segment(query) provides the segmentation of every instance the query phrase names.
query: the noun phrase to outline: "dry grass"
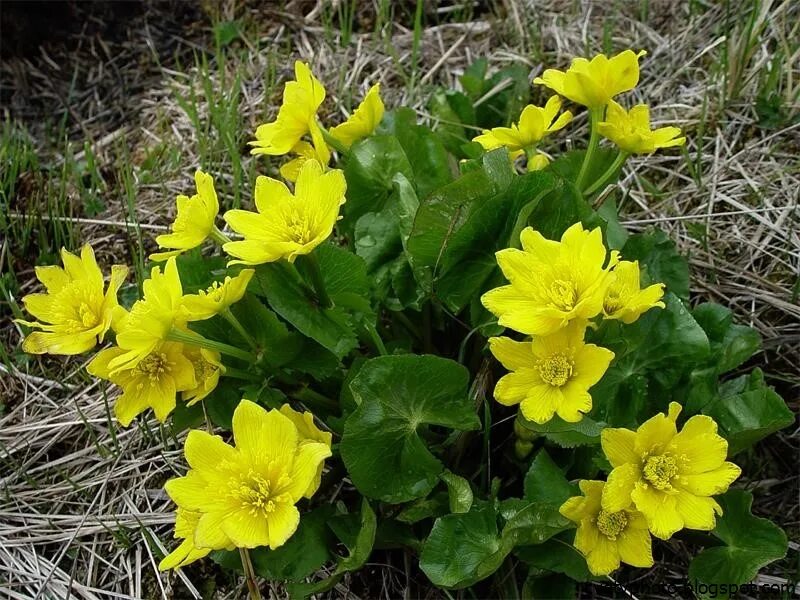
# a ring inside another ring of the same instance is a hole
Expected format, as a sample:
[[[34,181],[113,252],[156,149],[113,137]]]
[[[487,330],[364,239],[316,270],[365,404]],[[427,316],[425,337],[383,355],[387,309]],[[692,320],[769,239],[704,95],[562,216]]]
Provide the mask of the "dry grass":
[[[42,117],[64,118],[66,136],[80,148],[88,138],[105,182],[105,212],[75,221],[78,237],[100,246],[103,259],[135,263],[139,234],[148,246],[151,230],[167,225],[175,193],[186,190],[196,166],[216,167],[226,203],[235,203],[237,182],[247,203],[256,163],[244,153],[244,142],[275,105],[281,89],[272,84],[288,77],[293,56],[309,60],[329,89],[328,111],[339,116],[373,83],[379,80],[388,106],[409,104],[425,116],[425,100],[432,85],[455,86],[462,70],[477,57],[488,57],[493,68],[521,61],[537,75],[545,64],[562,66],[588,49],[645,48],[649,51],[636,97],[653,105],[655,121],[679,123],[690,135],[686,154],[665,154],[629,163],[621,186],[623,219],[632,230],[655,224],[666,229],[691,259],[695,297],[716,300],[733,308],[740,320],[756,327],[764,336],[764,352],[758,356],[795,411],[800,383],[800,308],[797,303],[800,238],[797,231],[800,136],[798,113],[800,6],[792,2],[766,2],[750,36],[741,12],[663,0],[646,3],[596,3],[503,1],[480,6],[471,19],[426,27],[417,46],[411,23],[377,24],[371,7],[358,16],[361,29],[344,48],[324,21],[328,4],[320,0],[264,10],[259,3],[212,5],[219,18],[244,22],[244,37],[227,50],[223,64],[214,51],[208,15],[178,3],[154,5],[127,20],[121,31],[108,31],[99,21],[24,58],[2,60],[4,113],[26,125],[43,163],[63,165],[63,145],[53,144]],[[157,574],[155,555],[170,537],[171,507],[160,486],[167,477],[182,470],[178,441],[152,421],[121,430],[111,421],[103,385],[84,376],[80,360],[25,360],[15,352],[21,334],[5,311],[0,331],[10,357],[0,368],[0,490],[0,595],[10,598],[125,598],[200,597],[216,588],[215,597],[242,597],[241,588],[196,567],[177,577]],[[798,431],[787,431],[760,445],[743,484],[759,488],[757,511],[776,520],[798,540]],[[417,577],[414,590],[424,590],[424,579],[399,564],[370,566],[371,592],[388,598],[400,594]],[[768,129],[756,108],[769,69],[776,69],[788,117]],[[231,142],[218,127],[199,135],[185,100],[195,93],[198,119],[206,123],[220,103],[231,102],[240,130]],[[21,295],[35,289],[31,267],[36,255],[14,255],[13,240],[3,239],[0,255],[5,266],[10,252]],[[658,578],[680,579],[690,552],[673,542]],[[578,144],[586,128],[573,128],[564,144]],[[194,63],[195,52],[210,51],[208,69]],[[241,78],[240,96],[230,99],[231,81]],[[781,566],[762,577],[785,578]],[[77,202],[78,192],[70,187],[67,195]],[[30,211],[21,197],[16,206]]]

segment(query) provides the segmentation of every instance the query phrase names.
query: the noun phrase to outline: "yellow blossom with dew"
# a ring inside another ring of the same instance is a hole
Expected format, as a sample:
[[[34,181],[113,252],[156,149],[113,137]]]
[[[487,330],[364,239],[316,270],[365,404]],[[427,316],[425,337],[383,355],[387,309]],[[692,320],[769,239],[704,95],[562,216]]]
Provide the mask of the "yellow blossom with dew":
[[[207,319],[226,310],[241,299],[245,294],[248,285],[254,274],[254,269],[244,269],[234,277],[226,276],[224,282],[215,282],[206,290],[202,290],[195,294],[183,296],[182,304],[189,321],[195,321]]]
[[[621,261],[612,269],[612,280],[606,291],[603,301],[603,317],[607,319],[617,319],[627,324],[633,323],[645,312],[655,307],[664,308],[665,304],[661,300],[664,293],[664,283],[653,284],[644,289],[640,288],[640,271],[638,261]]]
[[[637,84],[639,79],[639,58],[645,55],[645,51],[635,52],[631,50],[626,50],[610,58],[601,53],[590,60],[583,58],[574,58],[566,71],[551,69],[545,70],[541,77],[534,79],[534,83],[547,86],[558,94],[591,109],[601,109],[607,105],[612,98],[621,93],[632,90]]]
[[[113,361],[126,353],[123,348],[115,347],[101,350],[87,366],[87,370],[90,374],[112,382],[122,388],[123,393],[115,403],[115,415],[120,423],[127,427],[135,417],[149,408],[153,409],[157,419],[163,423],[176,406],[176,393],[195,389],[198,385],[195,376],[195,368],[192,362],[186,355],[184,345],[176,342],[164,342],[159,344],[137,362],[126,368],[112,368]]]
[[[572,114],[569,110],[558,116],[562,103],[560,98],[554,94],[548,101],[544,107],[529,105],[524,108],[517,123],[513,124],[509,127],[497,127],[486,131],[472,139],[487,150],[491,150],[501,147],[505,147],[511,152],[532,149],[546,136],[563,128],[572,120]]]
[[[321,443],[326,444],[330,449],[332,441],[332,434],[319,429],[314,422],[313,414],[307,411],[301,413],[291,408],[288,404],[283,404],[280,409],[280,413],[290,419],[297,429],[300,439],[300,443]],[[310,498],[317,490],[320,484],[324,466],[321,462],[314,477],[304,495],[306,498]]]
[[[179,195],[176,202],[177,208],[177,214],[175,220],[170,228],[172,232],[157,236],[155,241],[160,248],[173,249],[169,251],[151,254],[150,258],[155,261],[162,261],[186,251],[199,246],[207,239],[216,233],[215,220],[219,211],[219,204],[212,177],[198,170],[195,175],[195,181],[197,193],[191,197],[184,195]]]
[[[127,266],[112,265],[110,280],[106,288],[102,272],[98,266],[91,246],[87,243],[81,250],[80,257],[62,249],[61,254],[63,268],[56,266],[40,266],[35,268],[36,277],[45,287],[46,293],[29,294],[23,298],[24,307],[37,321],[18,320],[17,322],[39,330],[27,335],[22,344],[23,351],[33,354],[50,354],[73,355],[82,353],[92,349],[102,340],[110,327],[118,304],[117,293],[128,273]]]
[[[110,362],[109,366],[112,371],[130,368],[150,353],[165,340],[173,327],[183,327],[186,322],[185,314],[182,308],[183,295],[182,286],[175,257],[170,257],[163,268],[153,267],[150,278],[143,282],[143,297],[134,304],[129,312],[120,307],[116,311],[114,327],[117,334],[116,342],[122,352],[118,353]]]
[[[191,406],[202,400],[216,389],[221,375],[225,373],[225,368],[221,361],[221,356],[219,352],[186,345],[184,351],[185,357],[189,359],[193,365],[196,384],[194,388],[182,392],[182,397],[187,406]]]
[[[331,129],[330,133],[345,149],[349,149],[354,142],[372,135],[382,120],[385,109],[380,93],[380,84],[375,84],[370,89],[360,104],[348,119],[343,123]]]
[[[610,281],[609,268],[616,263],[616,253],[612,253],[609,265],[605,266],[607,253],[600,229],[584,230],[580,222],[566,229],[560,241],[548,240],[528,226],[520,234],[522,249],[505,249],[496,253],[497,262],[510,284],[486,292],[481,299],[484,306],[497,317],[500,325],[528,335],[548,335],[567,325],[571,320],[589,320],[602,312],[603,300]]]
[[[649,154],[658,149],[685,145],[686,138],[682,136],[680,128],[671,126],[651,130],[649,110],[648,106],[643,104],[635,106],[628,111],[614,101],[610,101],[607,108],[605,120],[597,124],[599,133],[617,145],[621,151],[627,154]]]
[[[312,133],[311,129],[316,126],[316,114],[326,95],[325,89],[306,64],[301,61],[295,61],[295,80],[287,82],[284,88],[283,101],[275,121],[259,126],[256,131],[256,140],[249,142],[252,147],[251,154],[283,155],[290,152],[305,134]]]
[[[660,413],[643,423],[635,432],[624,428],[605,428],[601,435],[602,448],[613,468],[603,493],[602,503],[604,510],[613,512],[633,506],[646,517],[651,534],[663,539],[668,539],[682,528],[712,530],[716,523],[715,513],[722,514],[722,509],[711,496],[724,493],[742,471],[738,466],[726,460],[728,445],[726,440],[717,434],[717,423],[706,415],[696,415],[687,420],[679,433],[675,425],[682,406],[672,401],[667,414]]]
[[[176,514],[174,537],[182,540],[181,544],[161,561],[158,566],[161,571],[183,567],[206,556],[211,552],[211,548],[197,548],[194,544],[194,533],[202,513],[178,508]],[[235,547],[231,546],[225,549],[231,550]]]
[[[241,210],[230,210],[223,216],[232,229],[243,236],[245,240],[226,243],[223,247],[226,252],[237,259],[229,264],[259,264],[271,262],[283,259],[293,262],[298,256],[308,254],[331,235],[339,214],[339,208],[345,201],[346,182],[342,171],[336,169],[324,172],[321,164],[311,159],[303,164],[296,183],[294,195],[282,182],[263,176],[257,178],[255,192],[256,212]]]
[[[600,381],[614,356],[610,350],[584,342],[585,323],[573,322],[566,327],[548,336],[535,336],[532,341],[518,342],[506,337],[494,337],[489,339],[489,346],[492,353],[510,373],[502,377],[495,386],[494,397],[499,403],[509,406],[520,404],[520,410],[526,419],[541,424],[551,420],[556,413],[566,422],[577,422],[592,409],[592,398],[588,389]]]
[[[652,553],[652,542],[646,520],[642,514],[631,508],[610,512],[601,507],[601,498],[606,484],[601,481],[582,480],[578,484],[583,495],[569,498],[560,508],[561,514],[578,525],[573,545],[585,556],[589,569],[594,576],[608,575],[619,567],[621,562],[637,567],[651,567],[654,563]]]
[[[200,514],[191,540],[195,548],[223,549],[232,547],[245,548],[269,546],[272,550],[281,546],[295,533],[301,516],[295,505],[308,491],[322,462],[331,455],[331,449],[324,443],[304,440],[291,420],[276,410],[267,411],[249,400],[242,400],[234,411],[232,428],[235,446],[228,445],[221,438],[199,430],[190,431],[185,443],[185,456],[190,468],[186,476],[169,480],[165,485],[166,491],[179,508]]]

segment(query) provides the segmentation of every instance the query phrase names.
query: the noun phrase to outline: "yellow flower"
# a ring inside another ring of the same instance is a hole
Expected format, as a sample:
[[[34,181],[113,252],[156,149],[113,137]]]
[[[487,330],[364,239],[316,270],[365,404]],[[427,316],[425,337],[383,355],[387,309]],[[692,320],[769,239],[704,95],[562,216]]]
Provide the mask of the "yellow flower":
[[[598,124],[599,133],[614,143],[624,152],[630,154],[649,154],[660,148],[665,148],[683,145],[687,139],[681,136],[680,128],[671,126],[651,130],[648,106],[643,104],[635,106],[628,111],[612,100],[608,105],[605,121]]]
[[[174,539],[183,539],[182,543],[159,563],[159,570],[163,571],[183,567],[197,560],[206,556],[211,552],[211,548],[198,548],[194,546],[193,538],[196,527],[201,515],[199,512],[192,511],[178,508],[176,512],[175,528]],[[234,549],[232,546],[226,549]]]
[[[326,92],[319,80],[315,78],[307,64],[300,61],[295,61],[295,81],[290,81],[285,84],[283,101],[275,121],[259,126],[256,131],[256,140],[249,142],[253,147],[250,154],[285,155],[293,149],[303,136],[311,132],[310,128],[315,125],[317,111],[324,100]]]
[[[660,413],[642,424],[636,432],[626,429],[605,428],[601,436],[603,451],[613,467],[603,494],[603,510],[614,512],[626,508],[632,503],[646,518],[651,532],[659,538],[667,539],[682,528],[710,530],[715,527],[715,513],[722,514],[721,507],[711,496],[724,493],[741,472],[739,467],[725,460],[728,446],[726,440],[717,434],[717,425],[709,416],[697,415],[690,418],[678,434],[675,423],[682,408],[678,403],[672,402],[667,415]]]
[[[481,301],[488,310],[498,317],[499,324],[525,334],[536,335],[547,335],[556,331],[574,319],[589,320],[601,312],[603,300],[610,278],[608,269],[604,267],[606,251],[599,228],[589,231],[583,229],[581,223],[577,223],[565,230],[560,242],[545,239],[541,234],[528,227],[522,231],[520,237],[523,249],[505,249],[496,253],[498,264],[510,284],[489,291],[482,296]],[[612,253],[609,267],[616,263],[616,254]]]
[[[254,273],[254,269],[244,269],[235,277],[226,276],[224,282],[215,282],[206,290],[201,290],[197,294],[183,296],[183,307],[186,312],[188,321],[204,320],[226,310],[232,305],[241,300]]]
[[[219,204],[212,177],[198,170],[195,175],[197,193],[191,197],[180,194],[177,198],[177,214],[174,222],[171,226],[171,233],[157,236],[156,242],[160,248],[175,249],[171,251],[151,254],[150,258],[155,261],[162,261],[180,254],[185,251],[201,245],[213,232],[215,225],[215,219],[219,211]]]
[[[323,174],[323,167],[317,161],[308,160],[301,168],[295,188],[295,195],[282,182],[262,176],[257,178],[255,192],[256,213],[242,210],[232,210],[225,213],[224,218],[233,230],[243,235],[245,240],[226,243],[223,247],[228,254],[238,259],[229,264],[259,264],[276,261],[282,258],[292,262],[300,255],[308,254],[317,246],[329,237],[338,218],[339,208],[345,201],[346,182],[342,171],[334,169]]]
[[[194,370],[195,380],[197,384],[194,388],[183,391],[182,397],[189,407],[206,398],[217,386],[220,376],[226,371],[221,361],[221,357],[218,352],[206,349],[202,349],[190,346],[185,346],[184,354],[192,363]]]
[[[285,179],[293,183],[296,182],[302,167],[308,160],[315,160],[326,167],[330,159],[330,151],[325,144],[323,152],[318,152],[315,146],[305,141],[299,141],[292,150],[292,153],[297,155],[296,157],[284,164],[279,169],[280,175]]]
[[[472,140],[479,143],[487,150],[492,150],[505,145],[511,152],[532,148],[537,144],[547,135],[563,128],[572,120],[572,113],[568,110],[556,118],[561,108],[561,99],[555,95],[549,99],[544,108],[533,105],[529,105],[524,108],[520,116],[519,123],[508,127],[497,127],[486,131]]]
[[[664,293],[664,283],[658,283],[651,285],[644,289],[640,289],[640,273],[638,261],[621,261],[613,268],[611,282],[606,291],[603,302],[603,316],[607,319],[617,319],[627,324],[633,323],[645,312],[654,307],[664,308],[665,304],[661,300]]]
[[[605,484],[601,481],[582,480],[578,483],[583,496],[570,497],[561,507],[560,511],[563,516],[578,524],[574,545],[586,558],[589,569],[594,576],[608,575],[619,567],[621,562],[637,567],[651,567],[654,563],[652,555],[651,540],[646,521],[642,514],[632,509],[626,509],[610,512],[601,508],[601,498]]]
[[[347,149],[355,142],[372,134],[381,122],[384,114],[384,105],[380,95],[380,84],[378,83],[372,86],[362,101],[350,117],[343,123],[333,128],[329,133]]]
[[[37,321],[17,320],[20,324],[43,330],[31,332],[24,340],[22,346],[24,351],[33,354],[50,354],[73,355],[91,350],[100,341],[111,326],[114,309],[118,306],[117,293],[128,272],[127,266],[112,266],[110,281],[104,293],[103,275],[97,264],[92,247],[87,244],[82,248],[80,258],[63,248],[61,252],[63,268],[56,266],[35,267],[36,278],[45,286],[46,292],[27,295],[23,299],[24,307]]]
[[[182,308],[182,287],[175,258],[168,258],[165,268],[154,267],[151,272],[151,277],[143,282],[143,298],[135,302],[130,313],[119,307],[116,312],[114,327],[117,333],[116,343],[123,352],[116,356],[110,363],[111,370],[130,368],[150,353],[165,339],[172,328],[185,325],[185,314]]]
[[[330,449],[332,441],[332,434],[328,432],[323,432],[315,425],[313,414],[307,411],[301,413],[294,410],[287,404],[280,407],[280,413],[290,419],[297,429],[300,439],[300,443],[324,443]],[[305,498],[311,498],[320,486],[324,464],[320,463],[315,476],[304,494]]]
[[[233,432],[235,447],[228,446],[221,438],[199,430],[190,431],[185,444],[185,456],[191,468],[186,476],[169,480],[165,486],[167,493],[180,508],[201,513],[194,531],[192,542],[196,548],[222,549],[231,547],[248,548],[268,546],[272,549],[282,546],[297,529],[300,515],[295,505],[307,492],[322,461],[332,454],[326,443],[303,441],[292,421],[277,410],[268,411],[247,400],[242,400],[233,414]]]
[[[115,359],[125,354],[126,350],[116,347],[101,350],[87,366],[87,370],[90,374],[112,382],[123,389],[123,394],[115,402],[115,415],[120,423],[127,427],[136,416],[151,407],[157,419],[163,423],[176,406],[176,393],[195,389],[198,384],[195,378],[195,369],[193,363],[185,356],[185,348],[183,344],[172,342],[165,342],[158,345],[140,360],[128,368],[113,368],[112,364]]]
[[[492,353],[510,373],[502,377],[495,386],[494,397],[500,403],[507,406],[519,404],[524,418],[540,424],[547,422],[557,413],[565,422],[577,422],[592,409],[592,399],[588,390],[601,379],[614,356],[612,351],[583,341],[585,324],[573,322],[566,327],[548,336],[534,337],[532,341],[518,342],[506,337],[494,337],[489,339],[489,346]]]
[[[626,50],[610,58],[601,53],[590,60],[575,57],[566,72],[553,69],[546,69],[541,77],[534,79],[534,83],[545,85],[559,94],[579,104],[595,109],[603,108],[614,96],[632,89],[637,85],[639,78],[639,58],[645,55],[645,50],[636,53],[631,50]]]

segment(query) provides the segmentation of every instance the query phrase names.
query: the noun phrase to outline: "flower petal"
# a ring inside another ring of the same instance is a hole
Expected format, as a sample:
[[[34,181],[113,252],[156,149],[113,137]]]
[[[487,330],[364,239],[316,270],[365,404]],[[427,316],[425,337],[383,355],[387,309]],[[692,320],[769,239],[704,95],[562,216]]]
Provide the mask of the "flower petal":
[[[637,508],[646,517],[651,533],[655,536],[666,540],[683,527],[683,520],[676,507],[676,495],[660,492],[645,484],[637,483],[632,493],[631,497]]]
[[[636,432],[622,428],[604,428],[601,433],[601,444],[604,453],[613,467],[618,467],[627,463],[638,463],[641,457],[635,450],[635,444]]]
[[[649,532],[646,530],[628,528],[618,536],[617,543],[617,547],[621,561],[633,566],[644,568],[651,567],[654,563],[652,553],[652,541]]]
[[[617,512],[629,508],[632,502],[631,495],[641,475],[636,465],[632,463],[627,463],[613,469],[608,476],[606,484],[603,490],[602,501],[603,510],[610,512]]]

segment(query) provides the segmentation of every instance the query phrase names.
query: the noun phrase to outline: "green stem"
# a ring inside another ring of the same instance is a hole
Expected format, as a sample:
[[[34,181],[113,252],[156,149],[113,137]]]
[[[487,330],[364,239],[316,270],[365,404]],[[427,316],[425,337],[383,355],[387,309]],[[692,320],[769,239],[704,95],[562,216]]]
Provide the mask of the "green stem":
[[[226,355],[246,361],[250,363],[255,363],[256,359],[251,353],[218,341],[208,339],[196,333],[189,331],[184,331],[173,328],[168,334],[166,340],[178,342],[216,351]]]
[[[620,151],[614,161],[606,171],[591,185],[584,191],[585,196],[589,196],[603,187],[616,171],[621,167],[628,157],[630,155],[624,151]]]
[[[597,125],[602,118],[604,109],[603,107],[590,109],[590,138],[589,143],[576,183],[577,189],[582,189],[582,186],[595,152],[599,145],[600,137]]]
[[[319,408],[328,411],[335,411],[339,410],[339,403],[315,391],[308,387],[303,387],[298,390],[290,394],[291,397],[311,407]]]
[[[242,370],[227,366],[225,366],[225,370],[222,376],[233,378],[260,383],[263,382],[263,378],[248,371]]]
[[[319,128],[322,134],[324,140],[327,145],[343,155],[348,154],[348,149],[337,139],[324,127],[319,123]]]
[[[229,308],[226,308],[220,313],[234,328],[242,337],[250,347],[253,350],[258,351],[259,347],[257,343],[241,324]]]
[[[215,226],[213,226],[209,236],[212,240],[221,245],[231,242],[231,239],[226,236],[222,231]]]
[[[306,270],[310,278],[316,294],[319,305],[323,308],[329,308],[333,306],[331,299],[327,293],[317,257],[314,253],[306,254],[304,259]]]
[[[249,593],[250,600],[261,600],[262,598],[257,584],[256,577],[248,550],[245,548],[239,548],[241,559]]]
[[[364,326],[372,341],[381,356],[386,356],[388,353],[384,344],[375,326],[371,323],[364,324]]]

